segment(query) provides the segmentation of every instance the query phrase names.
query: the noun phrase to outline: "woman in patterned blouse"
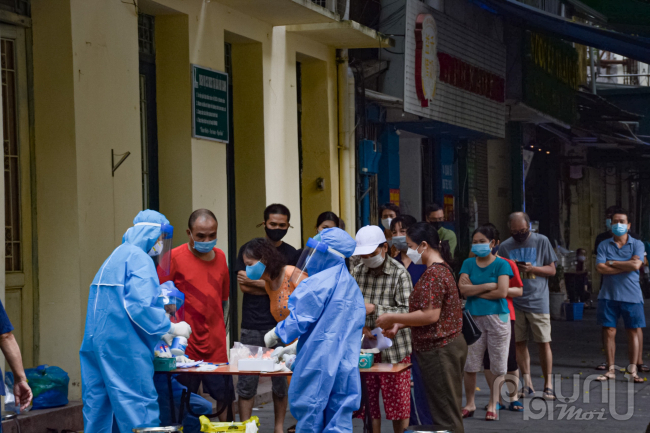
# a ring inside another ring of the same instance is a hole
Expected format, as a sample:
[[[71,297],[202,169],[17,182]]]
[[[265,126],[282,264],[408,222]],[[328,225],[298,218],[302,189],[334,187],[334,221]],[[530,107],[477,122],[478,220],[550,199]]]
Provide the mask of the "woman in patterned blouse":
[[[433,419],[439,425],[458,433],[464,433],[462,414],[462,387],[463,369],[467,355],[467,345],[462,334],[462,307],[456,282],[447,262],[452,261],[447,241],[440,242],[438,234],[434,227],[427,223],[421,222],[410,227],[407,232],[408,254],[413,263],[426,265],[427,269],[417,283],[409,299],[409,313],[401,314],[384,314],[377,319],[376,324],[384,330],[384,335],[391,337],[401,328],[411,327],[413,352],[420,366]]]

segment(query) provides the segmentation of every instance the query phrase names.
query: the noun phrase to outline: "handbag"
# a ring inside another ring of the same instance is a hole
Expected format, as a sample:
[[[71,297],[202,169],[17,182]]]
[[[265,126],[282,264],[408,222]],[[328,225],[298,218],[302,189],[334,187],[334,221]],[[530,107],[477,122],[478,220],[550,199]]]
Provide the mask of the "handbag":
[[[481,337],[482,333],[475,322],[470,312],[465,308],[462,309],[463,319],[462,332],[468,346],[473,344]]]

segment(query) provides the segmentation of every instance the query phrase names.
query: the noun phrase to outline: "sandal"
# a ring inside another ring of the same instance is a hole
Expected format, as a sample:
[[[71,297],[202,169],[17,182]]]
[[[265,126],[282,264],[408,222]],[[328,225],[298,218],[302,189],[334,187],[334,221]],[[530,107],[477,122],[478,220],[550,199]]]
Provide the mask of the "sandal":
[[[475,411],[474,410],[470,411],[466,409],[463,409],[462,412],[462,418],[468,418],[473,417]]]
[[[604,371],[608,370],[607,369],[607,364],[608,363],[604,362],[595,367],[595,370]]]
[[[557,398],[557,396],[555,394],[553,389],[546,387],[548,388],[544,388],[543,394],[543,398],[546,400],[556,400]]]
[[[600,375],[595,379],[598,381],[605,382],[609,380],[614,380],[615,378],[615,370],[614,368],[610,368],[608,372],[602,375]]]
[[[294,425],[292,426],[287,429],[287,433],[295,433],[296,431],[296,425]]]
[[[498,419],[496,414],[494,412],[488,411],[486,414],[485,420],[488,421],[495,421]]]
[[[628,372],[630,371],[626,369],[626,374],[630,375],[635,383],[644,383],[645,381],[643,378],[639,377],[637,373],[635,371],[634,373]]]
[[[522,387],[518,394],[518,398],[521,399],[531,395],[534,395],[535,391],[530,387]]]
[[[518,412],[523,412],[524,410],[524,408],[521,402],[517,401],[513,401],[515,402],[511,402],[508,409],[511,411]]]
[[[638,364],[637,367],[637,371],[640,372],[645,373],[650,372],[650,367],[644,364]]]

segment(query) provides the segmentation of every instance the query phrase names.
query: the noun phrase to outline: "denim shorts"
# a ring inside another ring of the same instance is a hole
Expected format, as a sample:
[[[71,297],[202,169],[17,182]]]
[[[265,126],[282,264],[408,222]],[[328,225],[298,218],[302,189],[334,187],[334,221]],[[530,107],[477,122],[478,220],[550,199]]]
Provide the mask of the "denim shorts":
[[[237,394],[242,398],[248,400],[256,396],[259,379],[258,375],[243,375],[238,377],[237,390]],[[240,342],[244,344],[265,347],[264,339],[264,335],[272,329],[262,331],[258,330],[241,329],[241,337]],[[272,377],[272,391],[275,396],[282,398],[287,395],[288,386],[286,377]]]
[[[623,318],[624,328],[629,329],[643,328],[646,326],[645,322],[644,303],[633,303],[604,299],[598,299],[597,316],[598,324],[604,327],[616,328],[619,317]]]

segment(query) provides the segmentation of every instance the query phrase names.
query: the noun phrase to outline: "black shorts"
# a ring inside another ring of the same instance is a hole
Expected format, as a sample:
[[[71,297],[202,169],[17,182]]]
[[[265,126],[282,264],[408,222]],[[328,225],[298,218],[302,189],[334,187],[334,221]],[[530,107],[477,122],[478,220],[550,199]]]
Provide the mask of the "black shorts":
[[[518,370],[518,366],[516,360],[516,352],[515,329],[515,321],[511,319],[511,335],[508,355],[507,364],[507,372],[513,372]],[[490,370],[489,352],[487,349],[484,354],[483,364],[485,370]]]

